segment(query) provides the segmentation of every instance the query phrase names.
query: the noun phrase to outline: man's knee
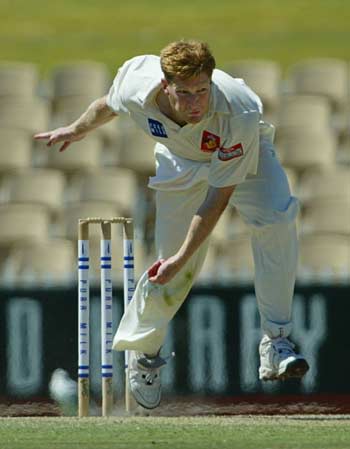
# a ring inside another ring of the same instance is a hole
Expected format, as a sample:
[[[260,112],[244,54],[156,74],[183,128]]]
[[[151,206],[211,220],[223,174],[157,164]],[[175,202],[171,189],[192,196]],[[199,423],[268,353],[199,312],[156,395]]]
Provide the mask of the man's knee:
[[[253,207],[246,210],[240,210],[239,212],[246,224],[256,230],[272,226],[273,225],[286,225],[295,223],[299,210],[299,203],[296,197],[290,197],[287,203],[285,208],[281,210],[271,209],[267,207]]]

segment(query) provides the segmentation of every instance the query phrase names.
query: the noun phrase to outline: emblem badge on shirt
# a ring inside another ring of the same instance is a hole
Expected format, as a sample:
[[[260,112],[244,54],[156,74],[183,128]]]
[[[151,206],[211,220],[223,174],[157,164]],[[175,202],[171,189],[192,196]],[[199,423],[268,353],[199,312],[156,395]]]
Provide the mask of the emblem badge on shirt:
[[[238,143],[229,148],[220,148],[218,154],[218,158],[222,161],[228,161],[233,159],[239,157],[243,156],[244,152],[243,151],[243,147],[241,143]]]
[[[209,152],[211,153],[215,151],[219,148],[220,148],[220,137],[214,134],[207,131],[203,131],[202,139],[201,144],[201,150],[205,152]]]
[[[148,124],[152,135],[159,137],[168,138],[164,125],[160,122],[156,120],[149,118],[148,119]]]

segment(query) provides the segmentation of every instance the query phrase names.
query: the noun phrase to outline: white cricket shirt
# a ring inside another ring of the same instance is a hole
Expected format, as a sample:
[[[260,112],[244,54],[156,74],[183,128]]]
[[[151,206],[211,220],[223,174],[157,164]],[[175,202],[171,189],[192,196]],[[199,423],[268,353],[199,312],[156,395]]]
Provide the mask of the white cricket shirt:
[[[161,86],[161,80],[164,76],[161,69],[159,56],[146,55],[127,60],[117,73],[107,97],[107,105],[118,114],[126,113],[151,137],[158,143],[155,148],[156,166],[156,176],[151,178],[149,187],[164,190],[185,189],[202,180],[207,180],[209,184],[215,187],[222,187],[241,183],[247,175],[256,173],[259,154],[259,143],[263,139],[273,140],[273,127],[261,121],[262,105],[259,97],[240,80],[233,78],[224,72],[217,69],[213,71],[209,108],[204,118],[198,123],[181,126],[171,120],[160,111],[155,100]]]

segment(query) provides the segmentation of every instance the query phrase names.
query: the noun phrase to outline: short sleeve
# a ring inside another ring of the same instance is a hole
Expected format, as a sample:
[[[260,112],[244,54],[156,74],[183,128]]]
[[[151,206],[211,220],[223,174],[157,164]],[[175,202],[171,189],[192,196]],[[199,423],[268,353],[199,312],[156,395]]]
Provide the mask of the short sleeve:
[[[226,131],[228,138],[224,141],[222,145],[212,156],[209,173],[209,184],[214,187],[226,187],[232,185],[236,185],[243,182],[248,174],[256,174],[259,154],[259,123],[260,115],[258,111],[251,111],[232,118],[229,122],[228,128]]]
[[[113,83],[107,95],[107,101],[106,99],[107,104],[114,112],[119,113],[128,113],[128,109],[125,102],[125,80],[129,71],[131,64],[133,60],[129,60],[124,63],[122,67],[120,67],[115,78],[114,77]]]

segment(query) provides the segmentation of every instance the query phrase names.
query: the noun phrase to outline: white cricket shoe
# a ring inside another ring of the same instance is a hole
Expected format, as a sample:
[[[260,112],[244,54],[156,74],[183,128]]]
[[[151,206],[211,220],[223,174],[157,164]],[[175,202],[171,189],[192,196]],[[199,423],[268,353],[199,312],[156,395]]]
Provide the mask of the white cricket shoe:
[[[129,360],[129,381],[130,389],[134,397],[138,404],[147,409],[154,409],[159,405],[161,398],[161,389],[160,368],[166,365],[166,361],[158,355],[154,357],[149,357],[148,355],[134,351],[130,351]]]
[[[294,349],[295,345],[286,338],[284,337],[271,338],[264,334],[259,346],[260,359],[259,378],[262,380],[284,380],[288,378],[302,378],[309,369],[309,366],[305,358],[301,355],[295,353]]]

